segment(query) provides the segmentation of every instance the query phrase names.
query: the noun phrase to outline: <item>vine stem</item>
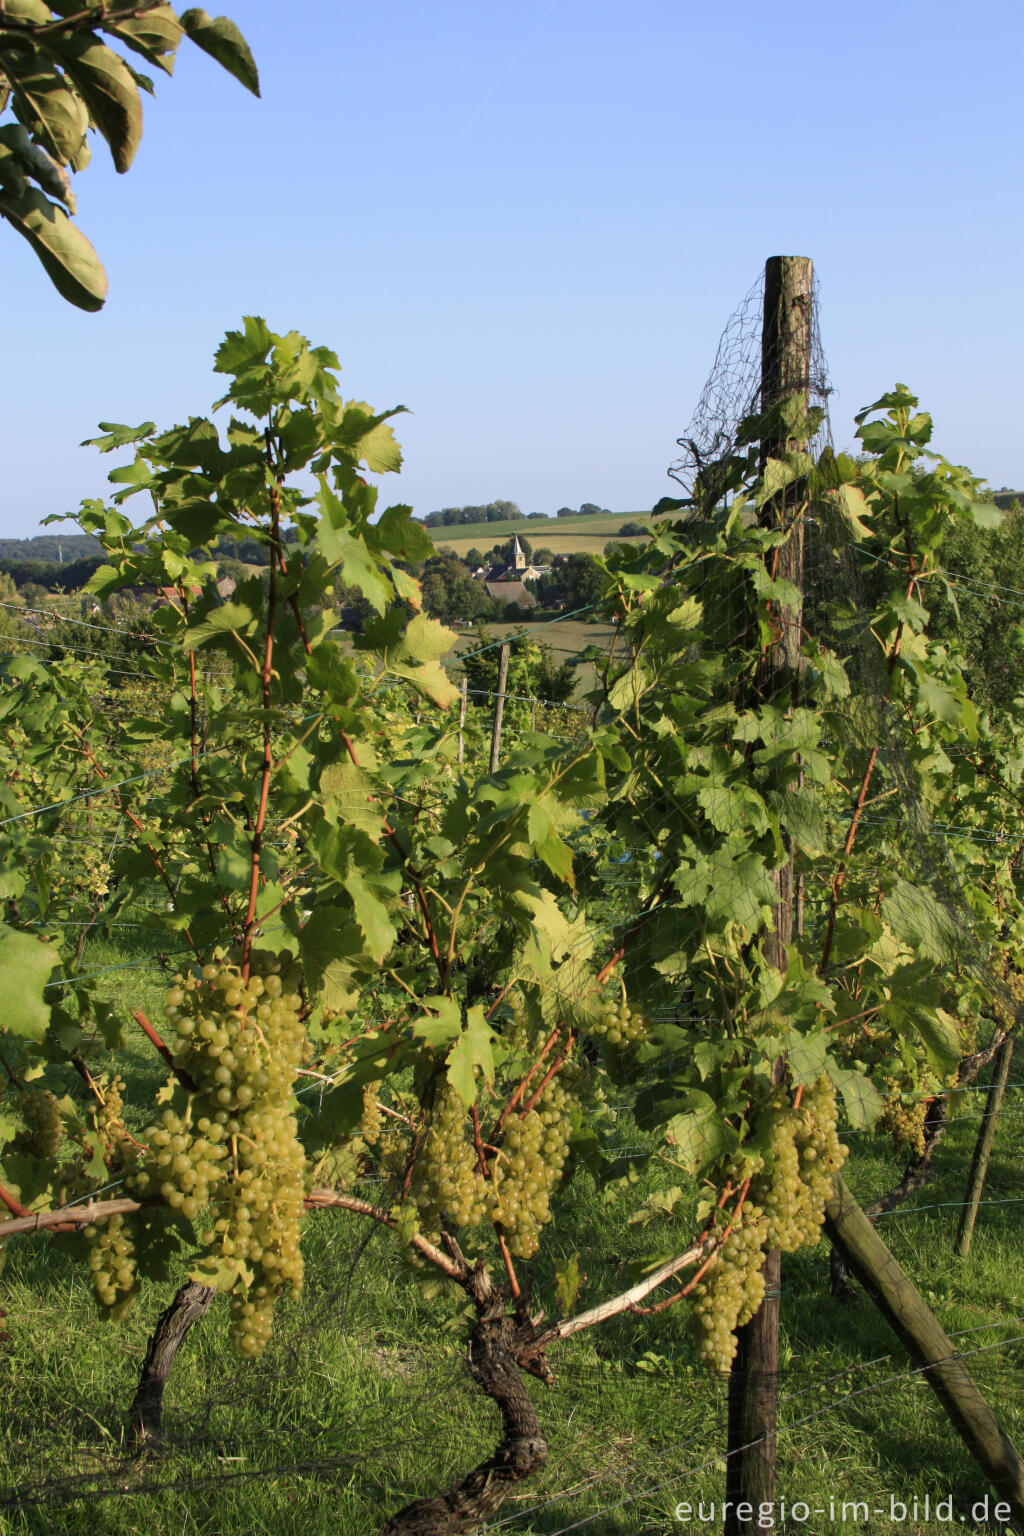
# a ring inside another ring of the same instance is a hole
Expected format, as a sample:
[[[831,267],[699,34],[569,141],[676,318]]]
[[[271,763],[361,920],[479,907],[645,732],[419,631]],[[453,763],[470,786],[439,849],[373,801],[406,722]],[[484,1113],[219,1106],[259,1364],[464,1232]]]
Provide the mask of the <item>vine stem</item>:
[[[533,1076],[560,1036],[562,1027],[559,1023],[549,1037],[536,1060],[527,1072],[503,1109],[491,1134],[492,1140],[496,1138],[509,1114],[517,1107]]]
[[[554,1324],[535,1339],[531,1346],[531,1353],[544,1348],[548,1344],[593,1327],[632,1308],[659,1286],[679,1272],[697,1262],[705,1251],[706,1239],[699,1239],[683,1253],[668,1261],[631,1288],[571,1318]]]
[[[548,1084],[564,1064],[571,1053],[576,1038],[575,1031],[570,1029],[564,1048],[543,1077],[540,1083],[524,1106],[522,1113],[526,1114],[533,1110]]]
[[[16,1218],[25,1218],[32,1219],[27,1209],[0,1184],[0,1201],[12,1214]],[[0,1226],[0,1231],[9,1224],[5,1223]]]
[[[280,481],[271,484],[269,491],[271,510],[271,556],[268,575],[267,619],[263,661],[260,670],[264,718],[263,733],[263,753],[260,774],[260,793],[257,813],[252,831],[250,889],[243,931],[241,977],[244,984],[248,981],[259,886],[262,845],[273,768],[272,733],[270,715],[274,638],[277,604],[277,560],[279,552],[281,505]],[[268,427],[267,432],[268,463],[271,458],[270,431]]]
[[[644,1307],[635,1304],[629,1309],[641,1315],[652,1315],[665,1310],[680,1300],[690,1295],[710,1267],[716,1262],[725,1243],[732,1232],[739,1217],[749,1191],[750,1179],[747,1179],[741,1187],[736,1205],[726,1227],[711,1252],[700,1266],[687,1284],[682,1287],[669,1297],[650,1307]],[[727,1186],[719,1201],[718,1209],[722,1208],[731,1190],[731,1186]],[[710,1228],[702,1236],[702,1240],[706,1242],[710,1239]]]
[[[190,1091],[195,1091],[196,1085],[188,1073],[178,1066],[175,1062],[173,1054],[158,1032],[141,1009],[135,1009],[131,1016],[138,1024],[183,1086]]]

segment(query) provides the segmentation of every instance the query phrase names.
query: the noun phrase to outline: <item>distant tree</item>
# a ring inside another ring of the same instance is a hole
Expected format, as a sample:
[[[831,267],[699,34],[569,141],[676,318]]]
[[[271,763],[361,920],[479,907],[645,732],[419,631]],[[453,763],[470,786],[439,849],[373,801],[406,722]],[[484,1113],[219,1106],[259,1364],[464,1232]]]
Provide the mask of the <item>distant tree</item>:
[[[586,502],[581,505],[579,513],[580,516],[587,516],[602,515],[607,513],[607,509],[603,509],[595,503]]]
[[[604,582],[602,573],[593,557],[585,552],[575,552],[569,556],[568,560],[557,568],[557,578],[560,588],[560,599],[563,610],[570,611],[591,606],[600,600]]]
[[[493,615],[495,606],[481,582],[474,579],[460,560],[451,552],[444,552],[426,561],[421,578],[424,610],[431,616],[447,624]]]
[[[533,550],[531,558],[534,563],[538,565],[553,565],[555,556],[553,551],[546,547],[540,547]]]
[[[510,649],[506,689],[510,696],[505,705],[506,720],[529,724],[529,706],[523,703],[524,698],[545,702],[563,702],[572,697],[576,677],[570,664],[556,665],[551,649],[527,637],[528,631],[521,629]],[[473,654],[467,655],[462,664],[466,674],[471,698],[481,707],[489,711],[493,708],[493,695],[496,690],[500,651],[494,644],[494,637],[484,625],[478,624],[474,632]],[[522,621],[522,612],[511,616],[510,622]]]
[[[634,521],[630,521],[620,526],[617,533],[622,537],[641,537],[648,534],[650,530],[649,526]]]
[[[428,513],[422,520],[427,527],[441,526],[453,526],[520,519],[522,514],[516,503],[506,500],[498,500],[486,505],[472,505],[446,508]]]
[[[573,517],[578,515],[575,509],[565,506],[563,506],[557,510],[556,515],[557,518],[562,518]]]
[[[464,563],[470,570],[474,570],[482,566],[485,562],[487,558],[482,551],[474,546],[464,556]]]

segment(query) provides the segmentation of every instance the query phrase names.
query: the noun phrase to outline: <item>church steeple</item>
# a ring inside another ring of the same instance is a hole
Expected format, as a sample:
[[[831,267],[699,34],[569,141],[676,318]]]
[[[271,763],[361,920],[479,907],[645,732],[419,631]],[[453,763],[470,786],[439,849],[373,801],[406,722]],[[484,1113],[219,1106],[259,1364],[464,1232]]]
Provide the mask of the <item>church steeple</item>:
[[[517,571],[525,569],[528,562],[517,535],[513,535],[513,566]]]

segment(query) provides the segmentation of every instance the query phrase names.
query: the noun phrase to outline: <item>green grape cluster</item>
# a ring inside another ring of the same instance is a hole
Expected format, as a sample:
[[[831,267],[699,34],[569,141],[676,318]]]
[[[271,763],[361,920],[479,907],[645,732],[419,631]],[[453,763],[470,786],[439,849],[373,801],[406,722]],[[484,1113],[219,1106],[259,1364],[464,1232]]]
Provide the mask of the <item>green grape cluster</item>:
[[[130,1217],[114,1215],[100,1222],[90,1224],[83,1231],[89,1248],[88,1263],[92,1285],[98,1302],[115,1319],[122,1317],[135,1303],[137,1292],[135,1247]]]
[[[438,1240],[443,1219],[456,1228],[477,1226],[484,1215],[484,1184],[478,1169],[477,1155],[469,1136],[466,1109],[457,1093],[446,1084],[436,1099],[430,1123],[415,1162],[410,1183],[410,1194],[416,1206],[421,1227],[434,1241]]]
[[[61,1116],[57,1099],[49,1089],[29,1087],[24,1091],[21,1107],[28,1131],[30,1148],[36,1156],[51,1158],[56,1156],[60,1147],[62,1132]]]
[[[927,1096],[920,1095],[909,1102],[904,1101],[900,1084],[891,1077],[885,1079],[889,1092],[879,1126],[890,1135],[897,1146],[911,1149],[920,1155],[925,1151],[925,1126],[931,1101]]]
[[[375,1146],[380,1138],[383,1120],[383,1115],[378,1100],[381,1083],[379,1079],[364,1085],[362,1114],[358,1134],[368,1147]]]
[[[804,1092],[800,1108],[778,1101],[771,1112],[768,1157],[746,1160],[745,1169],[735,1162],[724,1171],[734,1188],[754,1169],[746,1201],[740,1214],[704,1279],[695,1287],[693,1315],[701,1358],[715,1370],[727,1372],[736,1354],[736,1330],[752,1318],[764,1297],[764,1254],[774,1248],[787,1253],[817,1243],[832,1178],[845,1161],[846,1149],[838,1142],[836,1094],[830,1080],[824,1076]]]
[[[236,964],[206,964],[200,979],[180,976],[165,997],[165,1016],[176,1028],[175,1066],[197,1086],[184,1113],[168,1108],[144,1134],[150,1156],[134,1178],[134,1187],[143,1195],[154,1191],[191,1220],[208,1208],[211,1220],[202,1238],[214,1257],[235,1261],[253,1271],[253,1283],[246,1289],[239,1280],[231,1294],[231,1337],[240,1354],[261,1355],[270,1336],[274,1304],[287,1291],[298,1296],[304,1278],[299,1236],[304,1207],[304,1154],[291,1108],[293,1084],[306,1040],[296,976],[283,969],[275,956],[255,954],[245,982]]]
[[[693,1311],[698,1333],[698,1349],[701,1359],[717,1372],[728,1372],[737,1350],[736,1330],[752,1318],[764,1296],[764,1246],[768,1223],[764,1213],[759,1207],[746,1204],[732,1231],[726,1239],[706,1276],[694,1289],[695,1302]]]
[[[839,1143],[837,1132],[837,1107],[835,1091],[827,1076],[823,1076],[805,1091],[800,1108],[778,1107],[773,1114],[770,1135],[770,1163],[767,1171],[752,1186],[752,1196],[762,1205],[768,1220],[766,1248],[789,1252],[817,1243],[824,1218],[824,1203],[830,1189],[833,1174],[842,1167],[847,1151]]]
[[[592,1026],[592,1034],[605,1040],[608,1045],[623,1047],[639,1044],[645,1037],[645,1024],[641,1014],[628,1006],[624,995],[618,1003],[608,1002],[605,1006],[599,1021]]]
[[[550,1196],[561,1178],[568,1154],[570,1127],[568,1116],[569,1094],[562,1083],[552,1079],[534,1107],[521,1116],[510,1116],[505,1125],[500,1156],[495,1167],[488,1213],[495,1223],[499,1223],[508,1237],[510,1249],[514,1256],[529,1260],[538,1250],[540,1229],[550,1218]]]

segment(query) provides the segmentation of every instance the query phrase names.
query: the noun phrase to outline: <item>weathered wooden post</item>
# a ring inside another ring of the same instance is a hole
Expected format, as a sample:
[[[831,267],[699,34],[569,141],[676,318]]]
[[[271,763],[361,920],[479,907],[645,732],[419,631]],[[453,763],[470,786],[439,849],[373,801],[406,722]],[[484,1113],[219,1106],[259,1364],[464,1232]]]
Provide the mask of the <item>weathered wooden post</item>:
[[[458,737],[457,762],[460,767],[464,764],[465,747],[464,732],[467,705],[468,685],[468,678],[464,675],[460,684],[460,699]]]
[[[959,1357],[956,1348],[838,1175],[826,1208],[826,1233],[914,1358],[923,1368],[923,1375],[946,1410],[948,1417],[1001,1499],[1008,1505],[1014,1529],[1024,1531],[1024,1463]]]
[[[961,1258],[967,1258],[970,1251],[977,1214],[986,1175],[997,1122],[1010,1070],[1014,1046],[1013,1038],[1008,1038],[1003,1042],[997,1057],[996,1072],[988,1092],[985,1109],[975,1146],[968,1178],[966,1201],[960,1217],[956,1241],[956,1251]]]
[[[510,643],[506,641],[501,645],[497,693],[491,743],[490,764],[490,773],[495,773],[499,767],[501,737],[506,684],[510,650]]]
[[[737,1333],[737,1353],[729,1376],[728,1429],[725,1536],[749,1536],[750,1524],[735,1513],[740,1505],[771,1505],[774,1498],[778,1380],[778,1352],[781,1256],[776,1250],[765,1255],[765,1295],[757,1314]],[[804,442],[787,438],[772,409],[795,396],[806,409],[809,383],[813,310],[813,267],[810,257],[772,257],[766,262],[763,303],[761,413],[765,420],[761,443],[761,472],[770,460],[806,446]],[[776,605],[772,611],[777,635],[769,648],[759,685],[760,698],[793,708],[799,671],[802,616],[803,566],[802,487],[784,490],[765,507],[765,520],[789,535],[777,550],[772,575],[790,582],[797,595],[790,606]],[[785,972],[794,930],[794,865],[791,857],[773,873],[776,895],[773,932],[765,936],[764,955],[771,966]],[[775,1078],[782,1080],[783,1062],[775,1063]]]

